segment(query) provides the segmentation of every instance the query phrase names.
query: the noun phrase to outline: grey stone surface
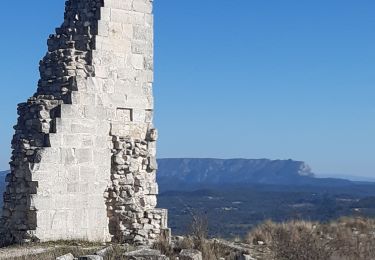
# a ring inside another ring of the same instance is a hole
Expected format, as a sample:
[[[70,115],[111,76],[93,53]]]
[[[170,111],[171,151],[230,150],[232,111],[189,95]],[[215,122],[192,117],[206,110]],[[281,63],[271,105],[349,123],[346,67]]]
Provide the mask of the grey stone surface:
[[[169,260],[169,258],[164,255],[162,255],[160,251],[151,249],[144,248],[146,249],[140,249],[135,251],[129,252],[124,254],[124,258],[127,260]]]
[[[183,250],[182,250],[179,256],[179,259],[182,260],[202,260],[202,253],[200,251],[192,249],[185,249]]]
[[[243,254],[240,258],[240,260],[256,260],[256,259],[250,256],[251,255]]]
[[[99,256],[105,257],[114,249],[113,246],[109,246],[96,252],[95,254]]]
[[[55,260],[74,260],[74,256],[70,253],[65,255],[55,258],[57,259]]]
[[[67,0],[65,9],[64,22],[48,40],[48,52],[40,63],[40,78],[36,93],[29,99],[18,106],[18,119],[12,143],[11,173],[7,179],[8,183],[4,196],[4,212],[1,221],[2,231],[10,242],[48,241],[64,239],[77,239],[93,241],[114,241],[141,244],[149,244],[156,240],[163,230],[167,228],[167,211],[156,210],[158,187],[156,181],[156,148],[157,132],[152,123],[154,102],[152,93],[153,73],[153,29],[152,0]]]

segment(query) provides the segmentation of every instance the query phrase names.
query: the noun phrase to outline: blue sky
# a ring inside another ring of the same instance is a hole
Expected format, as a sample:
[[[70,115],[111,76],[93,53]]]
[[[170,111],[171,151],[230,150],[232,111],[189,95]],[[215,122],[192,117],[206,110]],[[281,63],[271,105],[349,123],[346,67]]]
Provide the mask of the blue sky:
[[[156,114],[155,123],[160,132],[158,157],[195,157],[296,159],[308,162],[316,173],[371,176],[375,174],[375,15],[375,0],[317,0],[311,1],[289,0],[188,0],[155,0],[155,82]],[[46,51],[46,38],[62,21],[64,0],[40,1],[7,1],[2,4],[0,19],[0,58],[1,94],[0,141],[0,169],[6,169],[10,154],[10,141],[16,119],[16,104],[23,101],[35,91],[38,78],[38,63]]]

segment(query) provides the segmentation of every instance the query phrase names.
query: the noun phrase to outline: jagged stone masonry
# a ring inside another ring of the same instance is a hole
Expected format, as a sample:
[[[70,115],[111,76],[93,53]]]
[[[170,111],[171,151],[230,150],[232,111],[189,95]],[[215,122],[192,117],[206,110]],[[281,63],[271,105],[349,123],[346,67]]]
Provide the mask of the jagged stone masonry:
[[[159,235],[168,233],[166,210],[156,209],[158,188],[156,181],[156,146],[157,132],[153,125],[153,97],[152,93],[153,71],[153,27],[152,0],[68,0],[66,4],[64,22],[48,40],[48,52],[40,63],[40,78],[36,93],[26,102],[19,105],[18,110],[19,116],[12,143],[11,173],[5,178],[8,183],[4,197],[4,204],[1,225],[9,242],[46,241],[65,239],[80,239],[94,241],[115,241],[143,244],[152,243]]]

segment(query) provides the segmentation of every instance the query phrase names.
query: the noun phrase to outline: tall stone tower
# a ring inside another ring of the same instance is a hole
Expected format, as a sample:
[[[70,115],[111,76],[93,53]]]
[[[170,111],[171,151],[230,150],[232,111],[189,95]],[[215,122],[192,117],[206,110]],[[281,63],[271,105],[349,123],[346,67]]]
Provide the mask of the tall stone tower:
[[[153,127],[153,97],[152,93],[153,71],[153,27],[152,0],[68,0],[66,4],[64,22],[48,40],[48,52],[40,63],[40,78],[36,92],[27,102],[19,104],[18,111],[19,116],[12,142],[11,172],[6,179],[8,183],[4,197],[2,224],[8,242],[43,241],[75,239],[94,241],[107,241],[111,240],[141,244],[152,243],[160,234],[167,233],[167,210],[156,209],[158,188],[156,181],[157,164],[155,160],[157,132]]]

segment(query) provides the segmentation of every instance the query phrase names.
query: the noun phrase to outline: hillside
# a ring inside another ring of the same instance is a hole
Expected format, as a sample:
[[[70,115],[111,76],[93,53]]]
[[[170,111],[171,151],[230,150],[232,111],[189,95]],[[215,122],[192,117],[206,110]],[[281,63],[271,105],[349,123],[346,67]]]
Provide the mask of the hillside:
[[[310,167],[305,162],[289,160],[250,159],[204,159],[182,158],[176,158],[174,159],[159,159],[158,182],[162,191],[178,189],[191,189],[224,184],[228,185],[233,184],[256,184],[279,185],[348,185],[352,182],[346,180],[327,178],[322,179],[316,178]]]

